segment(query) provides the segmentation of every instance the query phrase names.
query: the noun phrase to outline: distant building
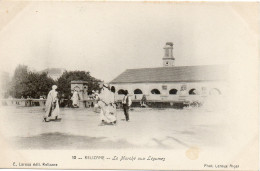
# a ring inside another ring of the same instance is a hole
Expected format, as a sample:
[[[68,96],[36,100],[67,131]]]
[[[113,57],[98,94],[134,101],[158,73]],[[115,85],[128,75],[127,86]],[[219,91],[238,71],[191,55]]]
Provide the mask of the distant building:
[[[144,93],[148,100],[157,100],[162,101],[166,100],[172,101],[176,100],[177,102],[180,98],[180,96],[189,96],[193,97],[197,96],[220,95],[224,94],[227,90],[226,87],[226,83],[228,75],[228,67],[221,65],[214,65],[192,66],[175,66],[175,59],[173,56],[173,43],[167,42],[164,48],[165,54],[163,58],[163,67],[151,68],[132,69],[128,69],[121,74],[110,82],[111,87],[113,86],[116,90],[116,99],[122,99],[123,90],[128,90],[129,94],[132,95],[132,99],[140,100]]]
[[[55,80],[56,80],[62,75],[65,70],[66,69],[60,68],[48,68],[46,69],[41,71],[41,72],[45,72],[48,73],[48,76]]]
[[[79,94],[80,98],[80,100],[87,100],[88,96],[88,85],[87,87],[88,82],[86,81],[78,80],[75,80],[71,81],[71,92],[72,94],[75,89]]]

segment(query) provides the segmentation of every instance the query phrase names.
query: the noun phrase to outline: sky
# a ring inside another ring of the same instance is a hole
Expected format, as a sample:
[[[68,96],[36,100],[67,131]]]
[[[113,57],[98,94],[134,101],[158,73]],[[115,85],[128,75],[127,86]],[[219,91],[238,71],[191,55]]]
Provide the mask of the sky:
[[[79,70],[90,71],[91,75],[106,82],[110,81],[127,69],[136,68],[162,67],[163,48],[166,42],[174,42],[173,52],[176,66],[223,64],[228,64],[236,62],[244,62],[257,54],[256,48],[258,41],[258,24],[256,18],[258,10],[254,4],[228,3],[188,3],[122,2],[25,2],[1,2],[0,13],[0,48],[1,70],[12,74],[18,64],[28,65],[31,70],[38,71],[48,68],[64,68],[68,70]]]

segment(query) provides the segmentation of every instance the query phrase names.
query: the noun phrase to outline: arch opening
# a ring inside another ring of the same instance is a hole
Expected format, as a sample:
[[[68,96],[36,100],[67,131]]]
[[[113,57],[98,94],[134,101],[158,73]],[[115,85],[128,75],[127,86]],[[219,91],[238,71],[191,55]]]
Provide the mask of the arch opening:
[[[134,94],[143,94],[141,90],[139,89],[135,89],[134,92]]]
[[[176,95],[178,91],[177,89],[171,89],[169,92],[170,95]]]
[[[116,91],[116,90],[114,86],[111,87],[111,92],[115,93]]]
[[[125,94],[124,93],[124,91],[125,90],[122,89],[118,90],[118,94],[121,95]]]
[[[153,94],[157,94],[155,95],[160,94],[161,94],[159,90],[157,89],[152,89],[151,92]]]
[[[189,95],[197,95],[197,90],[194,88],[189,90]]]

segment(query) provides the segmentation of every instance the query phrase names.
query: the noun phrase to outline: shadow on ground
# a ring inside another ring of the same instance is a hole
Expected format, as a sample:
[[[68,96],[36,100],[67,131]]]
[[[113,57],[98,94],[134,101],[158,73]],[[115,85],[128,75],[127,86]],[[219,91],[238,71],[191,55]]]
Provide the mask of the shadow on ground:
[[[105,137],[98,137],[80,136],[68,134],[57,132],[53,133],[44,133],[36,136],[28,137],[15,137],[14,139],[15,145],[17,148],[26,149],[89,149],[115,149],[136,148],[141,148],[141,145],[140,147],[136,145],[130,143],[125,140],[121,140],[113,141],[109,140]]]

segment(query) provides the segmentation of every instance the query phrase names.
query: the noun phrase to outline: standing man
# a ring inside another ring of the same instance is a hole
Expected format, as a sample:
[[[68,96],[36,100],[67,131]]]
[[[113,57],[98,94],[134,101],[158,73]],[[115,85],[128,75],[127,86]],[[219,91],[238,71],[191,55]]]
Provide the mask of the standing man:
[[[147,101],[145,94],[142,96],[141,103],[141,107],[146,107],[146,103]]]
[[[124,96],[122,101],[124,113],[126,118],[126,121],[129,121],[129,107],[130,107],[132,103],[131,99],[128,94],[128,92],[126,89],[124,92]]]
[[[45,106],[45,111],[44,120],[45,122],[49,122],[52,119],[56,119],[54,120],[60,119],[60,115],[59,104],[57,94],[58,96],[58,92],[56,91],[57,87],[58,86],[54,85],[53,84],[52,89],[48,94],[47,99]]]

